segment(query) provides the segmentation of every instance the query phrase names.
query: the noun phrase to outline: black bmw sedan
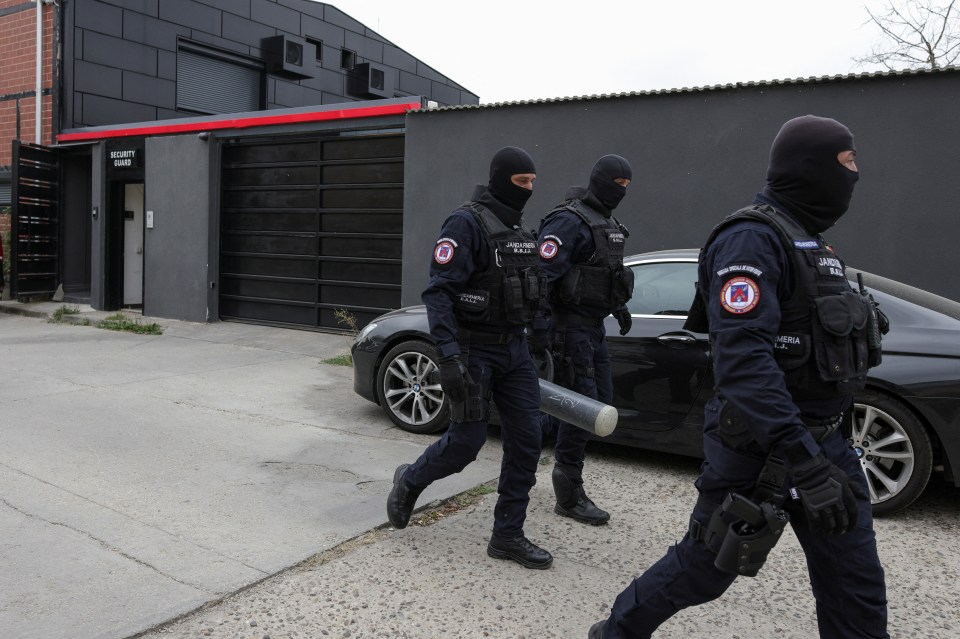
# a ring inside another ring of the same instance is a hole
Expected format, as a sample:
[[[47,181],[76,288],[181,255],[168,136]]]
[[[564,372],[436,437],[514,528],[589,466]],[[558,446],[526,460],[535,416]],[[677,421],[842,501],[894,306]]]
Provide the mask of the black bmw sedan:
[[[883,364],[871,370],[866,389],[856,397],[854,430],[851,442],[867,478],[876,515],[891,513],[909,506],[924,490],[934,471],[956,486],[960,481],[960,304],[892,280],[863,272],[863,281],[891,322],[891,331],[883,338]],[[693,456],[702,456],[703,405],[714,393],[708,336],[683,329],[697,277],[697,250],[671,250],[635,255],[624,260],[635,273],[635,292],[628,306],[634,320],[629,334],[620,337],[615,319],[607,317],[607,331],[613,371],[614,403],[620,415],[616,430],[605,440],[624,445]],[[437,357],[429,335],[425,308],[418,306],[396,310],[375,319],[360,332],[352,347],[355,392],[381,406],[396,426],[414,433],[432,433],[446,428],[449,418],[435,370]],[[856,277],[858,271],[848,267],[848,277]]]

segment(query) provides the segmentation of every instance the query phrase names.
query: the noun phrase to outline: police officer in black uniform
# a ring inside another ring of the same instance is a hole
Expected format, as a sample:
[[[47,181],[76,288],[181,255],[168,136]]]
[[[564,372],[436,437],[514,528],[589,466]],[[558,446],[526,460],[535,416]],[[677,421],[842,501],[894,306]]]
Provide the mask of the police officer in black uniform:
[[[431,334],[439,352],[439,377],[442,388],[451,405],[452,421],[447,431],[412,464],[398,467],[387,503],[388,520],[398,529],[407,525],[418,495],[432,482],[461,471],[474,460],[485,442],[490,399],[496,404],[502,424],[503,457],[492,536],[486,552],[493,558],[514,560],[527,568],[546,569],[553,563],[551,554],[525,538],[523,526],[541,450],[538,378],[524,332],[525,326],[542,313],[543,282],[539,270],[536,237],[523,227],[522,210],[531,194],[536,171],[531,157],[519,147],[504,147],[492,159],[488,186],[477,186],[472,200],[458,207],[444,223],[433,251],[429,285],[421,296],[427,308]]]
[[[808,115],[790,120],[781,129],[772,146],[766,186],[750,206],[729,216],[711,233],[701,254],[698,289],[701,308],[692,308],[688,328],[710,332],[717,394],[705,407],[704,462],[696,484],[699,494],[686,537],[616,597],[610,618],[590,628],[591,639],[646,638],[675,612],[719,597],[739,575],[755,575],[788,519],[806,556],[821,638],[886,638],[887,613],[884,574],[878,557],[865,476],[843,433],[851,427],[853,394],[863,387],[868,368],[879,362],[881,316],[870,298],[851,289],[842,262],[820,235],[846,213],[858,174],[850,129],[835,120]]]
[[[629,331],[632,321],[625,304],[632,294],[633,283],[632,272],[623,266],[624,242],[627,231],[611,214],[624,196],[633,175],[628,161],[617,155],[605,155],[594,164],[587,187],[572,187],[566,194],[566,200],[543,219],[539,232],[539,248],[542,270],[546,276],[550,316],[549,328],[545,333],[535,324],[530,339],[531,348],[537,356],[549,347],[551,334],[557,383],[607,404],[612,403],[613,394],[610,362],[603,319],[612,313],[619,322],[621,336]],[[552,478],[557,500],[555,513],[592,525],[606,524],[610,514],[596,506],[584,492],[582,475],[589,433],[544,413],[541,423],[545,434],[556,432],[555,461]]]

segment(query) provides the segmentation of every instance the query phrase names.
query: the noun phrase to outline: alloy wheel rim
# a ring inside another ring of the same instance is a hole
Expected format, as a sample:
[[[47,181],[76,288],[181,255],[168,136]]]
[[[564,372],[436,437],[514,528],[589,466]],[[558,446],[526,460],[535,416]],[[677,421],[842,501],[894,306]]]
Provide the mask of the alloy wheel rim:
[[[384,398],[390,411],[403,422],[413,425],[424,424],[437,417],[443,406],[443,394],[439,383],[431,383],[430,376],[437,368],[434,362],[424,354],[416,352],[407,352],[399,355],[390,362],[386,370],[383,381]]]
[[[902,425],[888,413],[875,407],[863,404],[855,404],[853,431],[850,441],[851,447],[856,452],[867,481],[871,502],[876,503],[885,501],[897,495],[906,487],[913,475],[915,467],[915,451],[908,435]]]

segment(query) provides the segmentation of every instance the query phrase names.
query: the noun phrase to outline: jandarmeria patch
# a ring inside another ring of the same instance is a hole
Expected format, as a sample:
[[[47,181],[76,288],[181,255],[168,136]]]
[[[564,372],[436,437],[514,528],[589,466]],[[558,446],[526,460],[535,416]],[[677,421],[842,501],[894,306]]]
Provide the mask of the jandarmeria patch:
[[[760,288],[754,280],[748,277],[734,277],[724,283],[720,293],[720,302],[724,310],[731,314],[738,315],[743,315],[753,310],[760,301]]]

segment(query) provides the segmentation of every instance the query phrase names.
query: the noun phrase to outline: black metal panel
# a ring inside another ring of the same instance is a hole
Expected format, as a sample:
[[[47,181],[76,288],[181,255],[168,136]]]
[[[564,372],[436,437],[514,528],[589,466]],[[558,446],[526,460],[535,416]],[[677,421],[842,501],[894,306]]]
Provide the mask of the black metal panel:
[[[220,318],[321,329],[344,329],[335,315],[341,309],[352,313],[361,327],[377,315],[400,306],[404,143],[402,135],[351,135],[306,139],[258,139],[225,145],[222,156]]]
[[[13,146],[11,265],[12,296],[18,299],[54,294],[59,282],[60,234],[59,199],[60,161],[57,151],[41,146],[23,144],[15,140]]]
[[[247,66],[181,49],[177,53],[176,109],[209,114],[256,111],[262,106],[262,74],[260,70]]]

